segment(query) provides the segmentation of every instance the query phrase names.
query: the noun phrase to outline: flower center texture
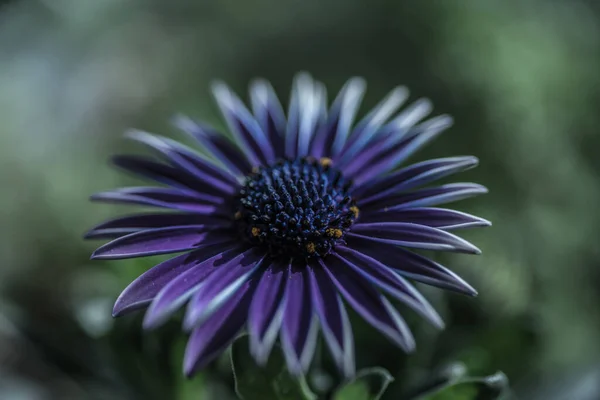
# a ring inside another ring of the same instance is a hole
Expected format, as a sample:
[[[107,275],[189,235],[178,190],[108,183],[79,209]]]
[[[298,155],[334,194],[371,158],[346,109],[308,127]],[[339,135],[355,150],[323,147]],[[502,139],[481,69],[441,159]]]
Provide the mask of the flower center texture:
[[[270,166],[257,168],[247,177],[235,204],[235,218],[244,239],[258,246],[264,246],[273,257],[286,258],[305,258],[322,257],[328,254],[338,242],[342,242],[346,232],[358,216],[358,209],[350,196],[351,181],[346,180],[341,173],[331,166],[331,159],[325,158],[319,160],[309,157],[292,160],[281,160]]]

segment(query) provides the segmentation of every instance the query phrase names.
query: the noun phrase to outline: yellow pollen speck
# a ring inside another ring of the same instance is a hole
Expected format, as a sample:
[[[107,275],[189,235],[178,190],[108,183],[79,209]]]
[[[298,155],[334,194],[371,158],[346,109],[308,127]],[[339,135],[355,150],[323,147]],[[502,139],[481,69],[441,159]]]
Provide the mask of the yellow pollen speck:
[[[327,228],[326,231],[327,236],[331,237],[335,237],[337,239],[341,238],[343,234],[343,233],[341,229],[333,228]]]
[[[235,220],[238,220],[242,218],[242,213],[239,211],[237,211],[234,215]]]
[[[258,166],[254,166],[253,168],[252,166],[252,173],[256,173],[255,174],[259,172],[259,168]]]
[[[323,167],[327,167],[332,165],[332,161],[331,159],[327,157],[324,157],[320,159],[319,162]]]
[[[355,218],[358,218],[359,214],[359,208],[356,206],[351,206],[349,209],[354,215]]]
[[[306,251],[311,254],[315,252],[316,248],[315,249],[315,244],[312,242],[310,242],[306,244]]]
[[[253,237],[257,237],[261,232],[259,228],[257,227],[252,227],[251,232],[251,233]]]

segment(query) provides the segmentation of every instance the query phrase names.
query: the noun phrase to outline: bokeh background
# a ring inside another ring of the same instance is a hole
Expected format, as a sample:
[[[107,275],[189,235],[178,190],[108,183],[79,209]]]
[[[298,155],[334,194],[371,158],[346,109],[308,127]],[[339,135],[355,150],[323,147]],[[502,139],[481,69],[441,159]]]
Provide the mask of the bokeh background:
[[[600,272],[598,239],[600,235],[600,135],[600,3],[591,0],[531,1],[368,1],[350,0],[308,1],[82,0],[0,0],[0,399],[233,399],[232,376],[226,356],[192,380],[182,378],[181,359],[185,339],[176,321],[152,333],[142,336],[139,315],[111,319],[112,302],[129,281],[158,260],[89,262],[89,255],[97,243],[83,242],[81,233],[104,218],[122,213],[126,208],[88,203],[87,195],[134,181],[107,165],[109,154],[136,148],[120,137],[126,128],[135,127],[168,135],[178,134],[167,122],[178,111],[223,127],[208,90],[211,80],[223,79],[239,92],[245,91],[250,78],[267,77],[282,97],[287,98],[293,75],[300,70],[309,71],[333,93],[352,75],[365,76],[369,85],[362,113],[398,84],[409,86],[414,100],[424,95],[434,102],[437,111],[455,115],[456,125],[414,159],[472,154],[480,157],[481,165],[456,179],[481,182],[490,188],[489,195],[459,203],[458,208],[493,220],[494,227],[464,234],[483,250],[482,257],[446,256],[438,258],[474,285],[481,293],[475,300],[422,288],[447,321],[448,329],[439,333],[407,312],[417,335],[418,352],[407,357],[359,321],[355,324],[358,366],[385,366],[396,378],[385,398],[396,399],[408,388],[451,361],[463,361],[474,375],[505,371],[518,398],[534,400],[600,400]]]

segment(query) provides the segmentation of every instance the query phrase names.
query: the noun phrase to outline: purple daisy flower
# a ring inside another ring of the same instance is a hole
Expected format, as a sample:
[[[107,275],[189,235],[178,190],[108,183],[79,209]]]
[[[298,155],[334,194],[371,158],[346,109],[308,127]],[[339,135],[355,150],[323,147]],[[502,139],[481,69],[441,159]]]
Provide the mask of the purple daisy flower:
[[[157,187],[131,187],[95,194],[92,200],[143,205],[169,210],[125,216],[102,223],[91,230],[86,237],[113,239],[95,251],[92,259],[118,259],[184,252],[159,264],[132,282],[117,299],[113,313],[116,317],[147,306],[143,327],[152,329],[165,321],[178,309],[187,304],[183,325],[191,334],[185,354],[184,373],[189,376],[222,353],[244,329],[248,330],[251,350],[257,362],[264,363],[279,337],[290,373],[303,374],[312,360],[319,326],[335,362],[346,376],[354,373],[354,344],[346,304],[394,343],[409,353],[416,346],[411,331],[387,297],[400,300],[440,328],[444,325],[437,312],[408,281],[412,280],[474,296],[475,290],[449,269],[408,249],[420,249],[479,254],[481,250],[448,231],[491,224],[470,214],[434,206],[485,193],[485,187],[469,182],[422,187],[441,178],[476,166],[476,157],[455,157],[430,160],[398,169],[401,163],[451,125],[451,117],[444,115],[421,121],[432,111],[429,101],[420,99],[396,115],[409,93],[399,86],[357,123],[353,123],[366,87],[361,78],[349,79],[328,109],[325,87],[305,74],[296,76],[286,116],[270,84],[259,79],[250,86],[251,111],[221,82],[213,86],[214,95],[236,141],[232,141],[206,125],[179,116],[174,124],[200,143],[208,157],[172,140],[134,130],[128,136],[155,149],[161,158],[129,155],[115,156],[115,165],[164,185]]]

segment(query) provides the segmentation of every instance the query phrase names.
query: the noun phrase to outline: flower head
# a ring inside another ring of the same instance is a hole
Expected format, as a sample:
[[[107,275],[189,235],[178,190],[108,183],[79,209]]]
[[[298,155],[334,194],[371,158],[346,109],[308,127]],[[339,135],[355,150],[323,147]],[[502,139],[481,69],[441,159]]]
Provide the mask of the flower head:
[[[302,73],[295,80],[287,116],[267,81],[255,81],[250,88],[252,112],[223,84],[214,85],[214,95],[236,141],[232,141],[206,125],[178,116],[175,125],[196,139],[208,157],[169,139],[134,130],[128,136],[153,148],[160,158],[129,155],[115,156],[115,165],[163,185],[155,187],[131,187],[95,194],[93,200],[144,205],[167,210],[125,216],[95,226],[86,237],[113,239],[93,252],[93,259],[119,259],[163,254],[184,253],[160,263],[137,278],[121,293],[114,307],[115,317],[147,306],[144,327],[157,327],[185,304],[184,328],[191,332],[184,359],[184,370],[189,376],[219,355],[243,329],[248,329],[253,357],[263,364],[279,337],[290,372],[301,375],[310,366],[319,326],[332,355],[342,372],[350,376],[354,370],[354,343],[346,309],[347,304],[396,345],[409,352],[416,346],[409,328],[387,297],[402,301],[437,326],[443,325],[439,315],[410,283],[409,279],[474,296],[475,290],[447,268],[408,249],[422,249],[479,254],[478,248],[448,231],[490,224],[485,219],[435,206],[487,192],[481,185],[464,183],[424,186],[449,175],[476,166],[475,157],[440,158],[398,168],[408,157],[452,124],[449,115],[421,121],[432,111],[429,102],[421,99],[394,116],[407,97],[406,88],[396,88],[358,123],[353,122],[366,86],[361,78],[350,79],[328,109],[324,86]]]

